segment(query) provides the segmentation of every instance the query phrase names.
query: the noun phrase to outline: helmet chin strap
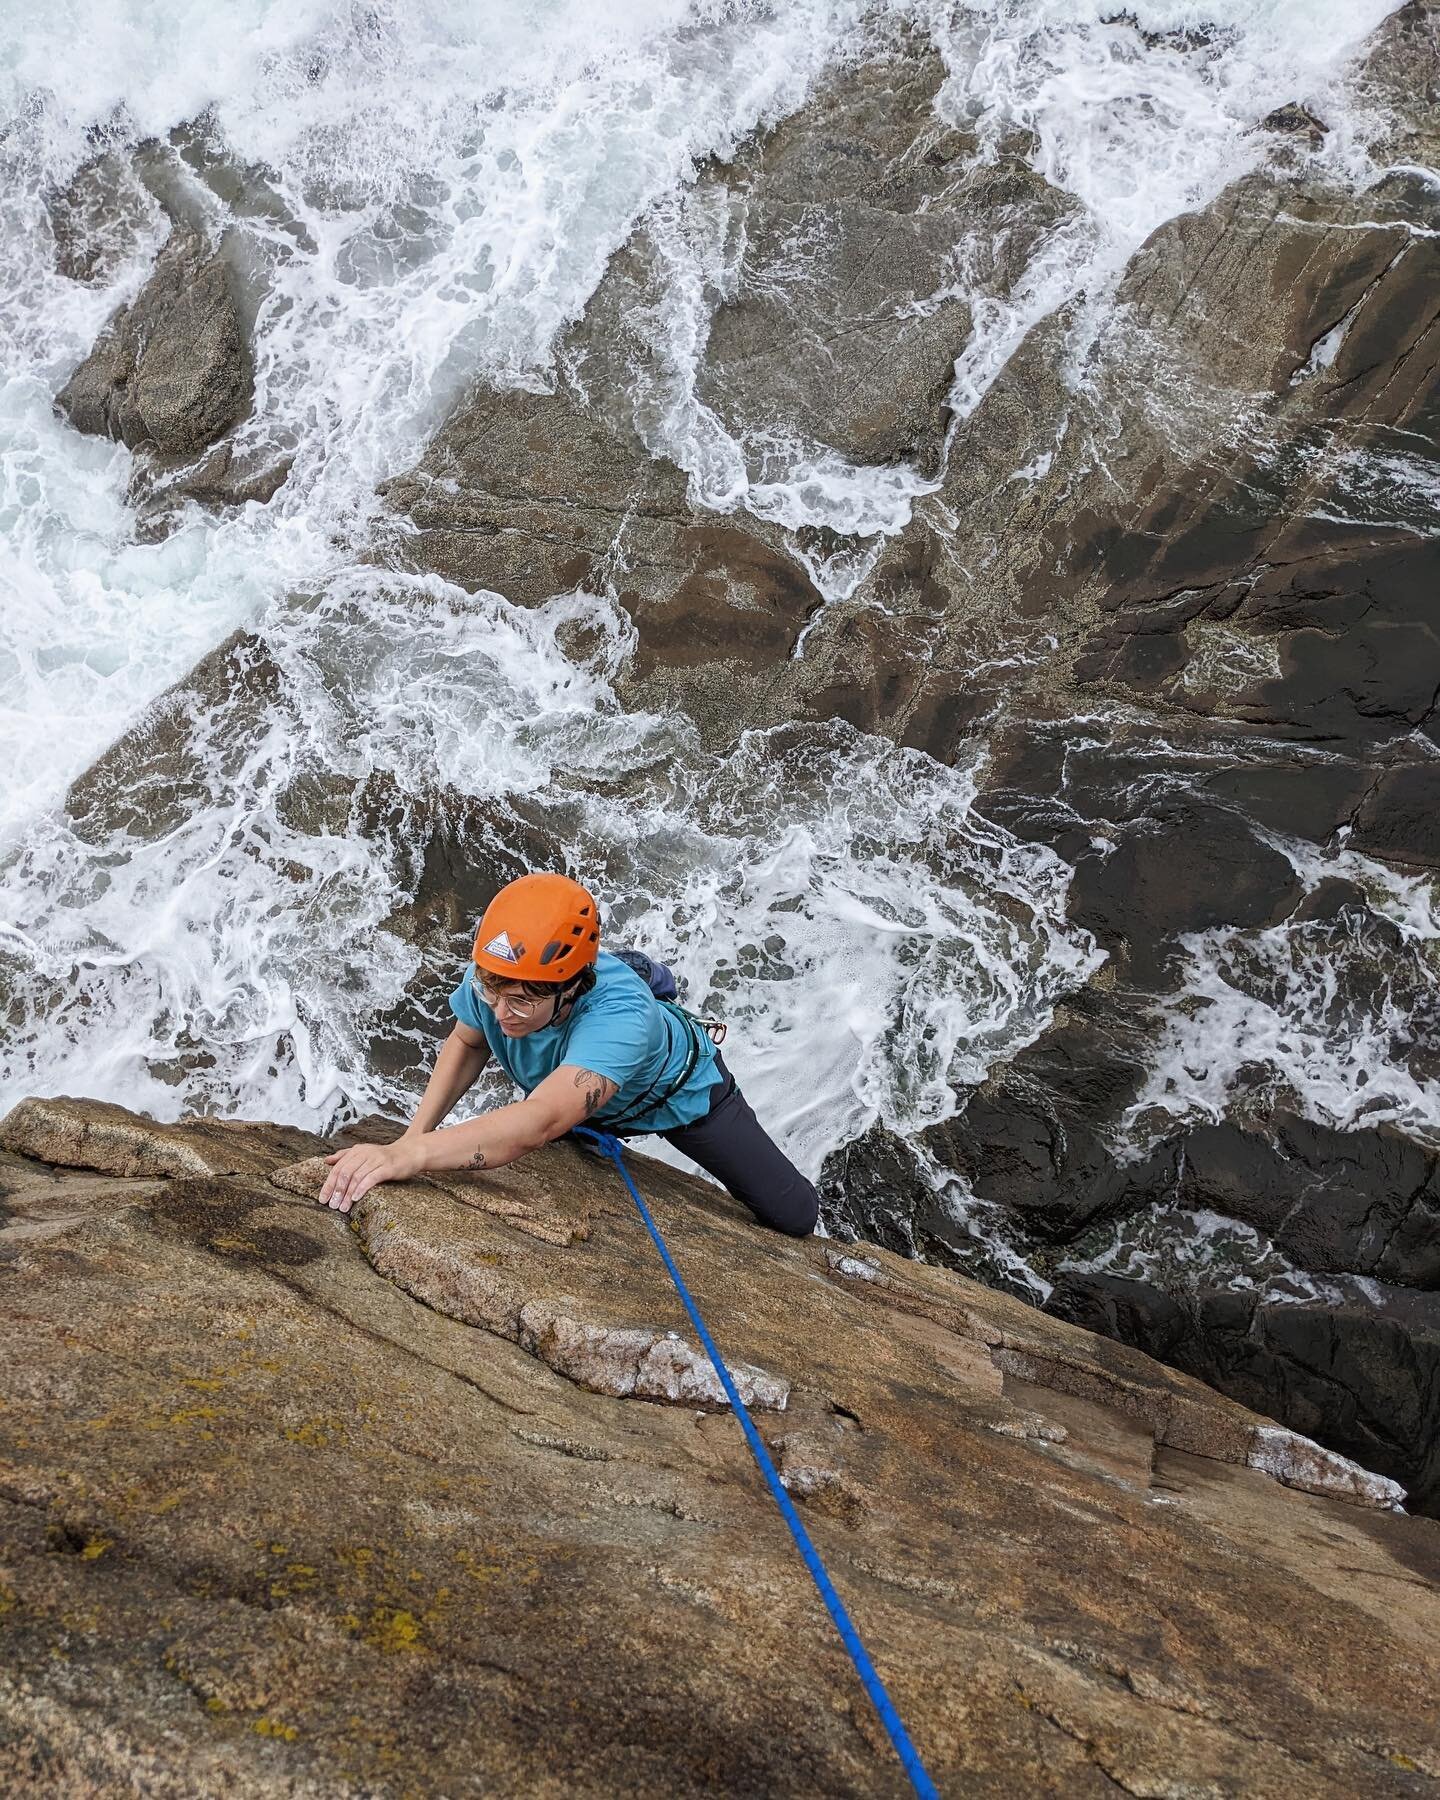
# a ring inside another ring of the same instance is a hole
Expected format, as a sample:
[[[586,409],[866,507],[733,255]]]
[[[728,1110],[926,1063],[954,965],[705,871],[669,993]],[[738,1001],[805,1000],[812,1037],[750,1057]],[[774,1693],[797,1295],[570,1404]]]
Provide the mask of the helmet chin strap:
[[[551,1018],[548,1022],[547,1028],[552,1027],[560,1022],[562,1007],[562,996],[567,996],[567,989],[564,985],[556,991],[552,1004],[552,1013]],[[573,992],[569,992],[567,997],[563,997],[563,1010],[567,1016],[573,1005],[576,997]]]

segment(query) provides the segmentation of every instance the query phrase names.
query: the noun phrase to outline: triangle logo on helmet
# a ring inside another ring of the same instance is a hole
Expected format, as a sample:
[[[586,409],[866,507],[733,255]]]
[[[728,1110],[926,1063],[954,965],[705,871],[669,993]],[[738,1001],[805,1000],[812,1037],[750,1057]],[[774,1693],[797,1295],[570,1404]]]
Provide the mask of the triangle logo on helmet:
[[[484,953],[517,964],[521,960],[522,949],[512,945],[507,931],[502,931],[484,946]]]

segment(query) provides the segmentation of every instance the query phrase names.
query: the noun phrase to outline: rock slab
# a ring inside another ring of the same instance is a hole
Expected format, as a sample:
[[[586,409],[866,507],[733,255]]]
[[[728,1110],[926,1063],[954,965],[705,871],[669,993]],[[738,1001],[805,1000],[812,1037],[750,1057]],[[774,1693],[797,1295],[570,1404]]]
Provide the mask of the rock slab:
[[[597,1331],[683,1343],[685,1317],[610,1165],[560,1145],[502,1171],[375,1189],[349,1221],[314,1206],[315,1166],[291,1132],[232,1125],[244,1172],[213,1174],[215,1125],[166,1126],[85,1103],[29,1103],[0,1126],[0,1144],[64,1149],[68,1165],[0,1148],[0,1784],[8,1794],[498,1795],[899,1794],[903,1778],[751,1463],[734,1419],[684,1386],[653,1398],[552,1351],[563,1318],[594,1348]],[[1393,1510],[1394,1490],[1178,1373],[959,1277],[876,1249],[764,1234],[713,1188],[637,1157],[641,1187],[727,1356],[788,1384],[783,1408],[757,1406],[757,1424],[942,1793],[1419,1795],[1440,1777],[1440,1526]]]

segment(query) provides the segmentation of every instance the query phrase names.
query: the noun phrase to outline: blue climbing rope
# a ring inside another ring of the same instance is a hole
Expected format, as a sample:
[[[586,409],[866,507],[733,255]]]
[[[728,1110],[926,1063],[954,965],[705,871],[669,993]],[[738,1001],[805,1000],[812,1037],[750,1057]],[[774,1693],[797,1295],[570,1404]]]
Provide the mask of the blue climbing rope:
[[[667,1269],[720,1380],[756,1460],[833,1621],[913,1787],[922,1800],[938,1800],[938,1795],[880,1678],[801,1521],[724,1362],[624,1162],[622,1145],[613,1135],[578,1126],[575,1135],[591,1140],[614,1162]]]

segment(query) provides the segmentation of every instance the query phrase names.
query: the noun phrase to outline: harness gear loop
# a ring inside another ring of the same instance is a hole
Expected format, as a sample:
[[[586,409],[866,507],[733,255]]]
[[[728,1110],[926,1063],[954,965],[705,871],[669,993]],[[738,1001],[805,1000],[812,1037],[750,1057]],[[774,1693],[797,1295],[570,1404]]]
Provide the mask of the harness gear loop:
[[[765,1445],[751,1419],[728,1370],[624,1162],[622,1144],[607,1132],[580,1125],[574,1135],[592,1140],[603,1154],[613,1161],[634,1202],[709,1357],[764,1478],[779,1507],[799,1551],[887,1733],[915,1793],[923,1800],[939,1800],[938,1793],[911,1741],[905,1727],[779,1477]]]

